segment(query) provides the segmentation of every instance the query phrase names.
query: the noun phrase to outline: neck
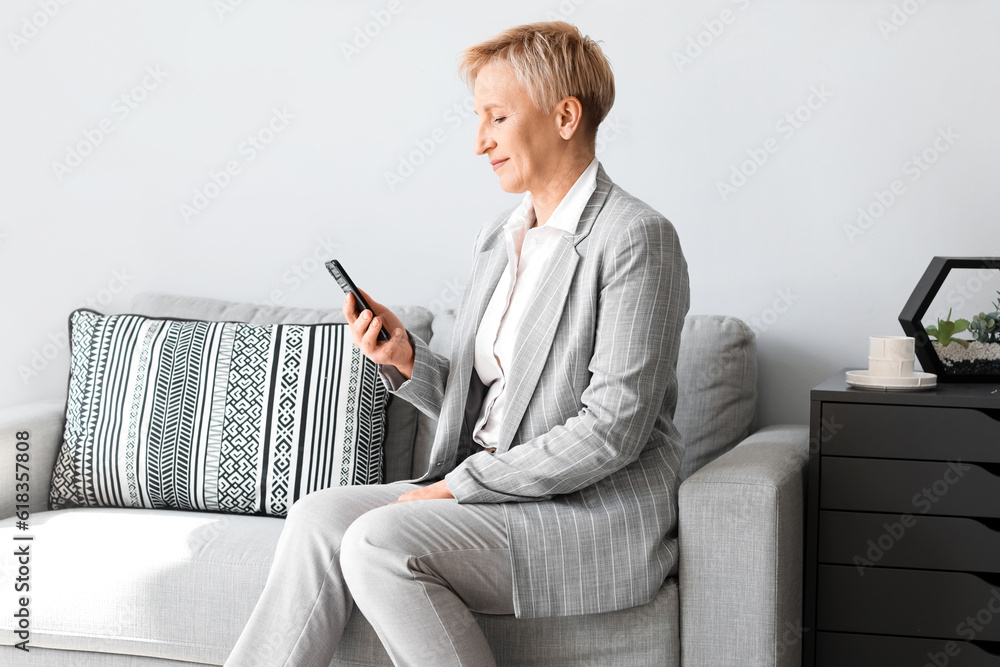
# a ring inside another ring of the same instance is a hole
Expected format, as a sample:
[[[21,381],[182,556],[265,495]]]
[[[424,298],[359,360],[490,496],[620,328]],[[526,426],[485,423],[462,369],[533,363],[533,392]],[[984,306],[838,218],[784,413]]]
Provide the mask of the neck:
[[[568,164],[559,165],[556,170],[558,176],[551,181],[543,188],[531,192],[536,221],[535,226],[540,227],[547,223],[553,212],[582,174],[593,160],[594,155],[578,155],[568,161]]]

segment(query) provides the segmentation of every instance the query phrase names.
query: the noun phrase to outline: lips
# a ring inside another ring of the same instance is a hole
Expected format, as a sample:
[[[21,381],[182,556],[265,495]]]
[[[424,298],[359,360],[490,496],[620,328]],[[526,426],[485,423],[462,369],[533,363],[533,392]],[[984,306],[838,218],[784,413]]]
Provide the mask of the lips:
[[[505,163],[506,163],[508,159],[503,159],[501,160],[497,160],[491,161],[491,165],[494,171],[495,171]]]

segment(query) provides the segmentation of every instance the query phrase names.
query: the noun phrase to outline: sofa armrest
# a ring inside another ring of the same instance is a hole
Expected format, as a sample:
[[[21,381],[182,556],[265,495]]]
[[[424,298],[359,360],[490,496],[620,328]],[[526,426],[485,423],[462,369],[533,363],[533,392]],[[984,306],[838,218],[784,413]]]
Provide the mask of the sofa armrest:
[[[14,516],[18,490],[16,485],[18,432],[28,432],[29,510],[32,514],[47,510],[50,485],[54,462],[63,439],[65,404],[61,402],[39,402],[0,410],[0,520]]]
[[[754,433],[734,448],[690,476],[679,488],[679,567],[682,667],[789,667],[801,663],[801,623],[804,493],[804,477],[808,454],[808,428],[804,426],[771,426]]]

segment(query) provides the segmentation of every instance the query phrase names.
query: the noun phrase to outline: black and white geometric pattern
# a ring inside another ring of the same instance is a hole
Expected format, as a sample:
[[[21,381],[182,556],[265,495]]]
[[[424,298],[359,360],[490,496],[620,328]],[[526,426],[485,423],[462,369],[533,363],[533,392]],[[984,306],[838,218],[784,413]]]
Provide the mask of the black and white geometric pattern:
[[[53,510],[77,505],[187,509],[284,516],[297,498],[328,486],[381,483],[387,394],[374,365],[353,346],[344,324],[300,325],[255,325],[233,322],[204,322],[152,318],[135,315],[104,315],[83,308],[71,314],[71,370],[64,441],[54,468],[50,503]]]

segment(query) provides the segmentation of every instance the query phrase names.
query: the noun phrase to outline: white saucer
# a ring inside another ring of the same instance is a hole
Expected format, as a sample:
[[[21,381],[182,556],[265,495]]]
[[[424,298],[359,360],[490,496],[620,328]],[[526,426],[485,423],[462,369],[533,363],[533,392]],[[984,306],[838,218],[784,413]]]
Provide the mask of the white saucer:
[[[870,370],[855,370],[846,372],[846,383],[855,387],[897,391],[909,391],[930,388],[937,385],[937,376],[932,373],[914,371],[913,376],[905,377],[894,377],[876,376],[870,375]]]

